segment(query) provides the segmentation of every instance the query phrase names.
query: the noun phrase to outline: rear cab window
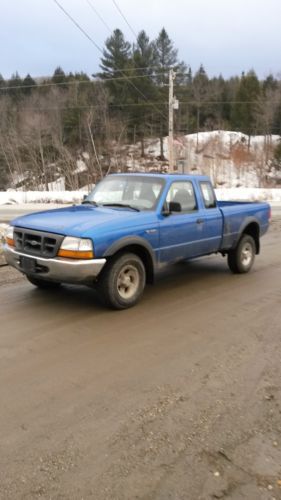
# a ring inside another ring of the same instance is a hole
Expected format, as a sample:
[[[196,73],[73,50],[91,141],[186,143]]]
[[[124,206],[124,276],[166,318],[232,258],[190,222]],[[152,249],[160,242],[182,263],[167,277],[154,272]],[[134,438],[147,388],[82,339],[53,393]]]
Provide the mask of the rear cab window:
[[[216,208],[217,204],[216,203],[216,199],[214,191],[212,186],[210,182],[206,181],[201,181],[200,183],[200,187],[204,204],[206,209],[215,208]]]

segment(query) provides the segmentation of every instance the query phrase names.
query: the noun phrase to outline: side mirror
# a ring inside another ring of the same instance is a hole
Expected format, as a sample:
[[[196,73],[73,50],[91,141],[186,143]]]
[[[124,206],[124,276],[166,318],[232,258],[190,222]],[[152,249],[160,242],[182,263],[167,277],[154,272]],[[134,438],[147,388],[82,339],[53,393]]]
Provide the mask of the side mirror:
[[[166,203],[163,209],[162,214],[162,215],[167,216],[168,216],[175,212],[180,212],[182,211],[181,204],[177,202],[171,201],[173,202],[167,203]]]
[[[88,195],[84,194],[82,200],[83,201],[85,201],[87,199]]]
[[[172,212],[181,212],[182,210],[181,204],[179,202],[171,201],[169,204],[169,211]]]

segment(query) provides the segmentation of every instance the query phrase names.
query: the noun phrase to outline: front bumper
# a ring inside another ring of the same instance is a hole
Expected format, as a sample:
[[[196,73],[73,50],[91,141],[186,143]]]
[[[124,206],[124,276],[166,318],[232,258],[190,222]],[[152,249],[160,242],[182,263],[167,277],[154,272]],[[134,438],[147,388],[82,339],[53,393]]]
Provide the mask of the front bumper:
[[[61,258],[46,258],[29,255],[19,252],[7,245],[4,245],[4,255],[7,263],[21,272],[44,279],[59,282],[76,284],[74,283],[87,284],[93,283],[106,263],[106,259],[76,260]],[[23,266],[24,258],[28,258],[32,260],[33,265],[29,270]]]

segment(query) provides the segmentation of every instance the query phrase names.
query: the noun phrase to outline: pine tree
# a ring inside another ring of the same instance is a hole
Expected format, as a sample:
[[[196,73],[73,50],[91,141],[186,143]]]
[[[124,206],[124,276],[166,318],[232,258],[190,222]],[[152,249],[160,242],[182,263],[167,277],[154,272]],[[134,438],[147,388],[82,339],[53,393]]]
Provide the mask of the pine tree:
[[[36,85],[36,83],[34,79],[29,75],[31,74],[27,74],[27,76],[23,79],[22,83],[23,87],[27,87],[22,89],[22,93],[26,95],[31,95]]]
[[[1,73],[0,74],[0,88],[5,87],[6,85],[6,83]]]
[[[206,107],[206,102],[209,96],[209,79],[205,70],[204,66],[201,64],[193,79],[193,94],[195,102],[196,114],[196,129],[198,134],[200,129],[203,125],[207,116],[208,111]],[[197,147],[198,145],[198,135],[197,137]]]
[[[63,70],[59,65],[55,70],[51,80],[53,83],[57,84],[62,88],[64,89],[67,88],[67,78],[64,71]]]
[[[163,115],[167,110],[166,106],[163,106],[163,102],[168,102],[168,93],[169,71],[171,69],[181,74],[186,72],[186,65],[178,60],[178,50],[176,49],[165,28],[162,28],[155,42],[155,48],[156,70],[157,76],[156,80],[158,84],[158,99],[161,104],[161,108],[162,113],[158,115],[158,124],[160,140],[160,158],[164,160],[163,141],[163,136],[168,133],[168,119],[165,120]],[[180,79],[178,74],[177,83],[179,83]]]
[[[178,52],[164,27],[162,28],[155,42],[155,56],[156,60],[157,72],[161,72],[163,74],[158,79],[159,83],[168,83],[168,78],[167,73],[170,68],[177,72],[185,73],[187,69],[185,63],[178,61]]]
[[[249,71],[246,75],[242,74],[239,86],[235,98],[235,104],[233,105],[232,116],[232,122],[235,128],[249,135],[249,138],[256,130],[256,114],[255,112],[260,94],[261,90],[259,81],[254,71]]]
[[[10,88],[9,93],[9,94],[14,101],[17,102],[21,99],[22,94],[21,89],[22,84],[22,80],[17,71],[16,73],[12,75],[10,80],[8,82],[8,87]],[[19,87],[18,89],[16,88]]]
[[[136,138],[136,134],[140,138],[142,147],[142,155],[144,155],[144,139],[147,122],[151,120],[151,107],[147,105],[147,101],[154,100],[156,97],[156,86],[152,77],[153,75],[155,63],[155,52],[154,43],[151,41],[143,29],[137,37],[137,45],[133,49],[133,57],[132,57],[134,76],[134,85],[129,90],[131,98],[136,105],[135,107],[130,108],[130,117],[133,123],[134,139]]]
[[[126,79],[129,75],[132,68],[132,56],[130,43],[126,41],[121,30],[115,29],[111,37],[108,38],[105,43],[105,48],[103,51],[103,55],[100,66],[102,72],[97,75],[103,79],[108,80],[107,86],[114,100],[120,102],[126,102],[129,83]]]

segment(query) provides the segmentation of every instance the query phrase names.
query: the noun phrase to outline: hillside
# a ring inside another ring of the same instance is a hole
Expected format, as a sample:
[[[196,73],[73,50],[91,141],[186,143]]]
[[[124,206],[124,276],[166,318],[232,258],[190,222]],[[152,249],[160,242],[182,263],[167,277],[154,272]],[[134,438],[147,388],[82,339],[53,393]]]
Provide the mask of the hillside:
[[[175,158],[177,158],[177,168],[179,172],[210,175],[216,187],[274,187],[281,182],[281,172],[276,171],[271,162],[274,149],[281,140],[280,135],[264,136],[254,136],[250,137],[240,132],[224,131],[213,131],[186,135],[175,139],[174,146]],[[128,146],[128,150],[126,164],[131,169],[144,168],[154,169],[156,165],[159,169],[160,144],[160,140],[147,140],[145,150],[145,158],[140,158],[140,145]],[[168,139],[164,138],[164,154],[168,159]],[[168,169],[168,162],[161,162],[164,170]]]

